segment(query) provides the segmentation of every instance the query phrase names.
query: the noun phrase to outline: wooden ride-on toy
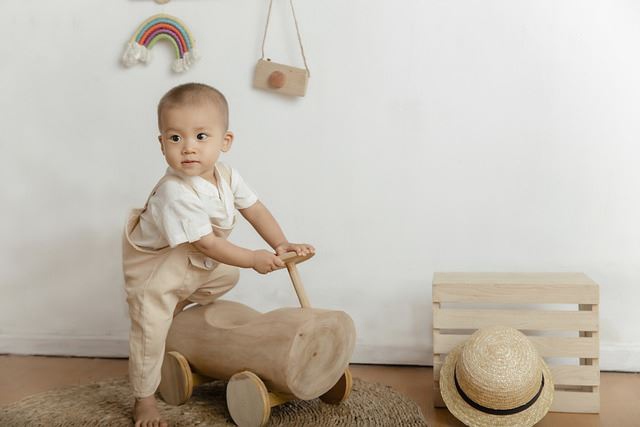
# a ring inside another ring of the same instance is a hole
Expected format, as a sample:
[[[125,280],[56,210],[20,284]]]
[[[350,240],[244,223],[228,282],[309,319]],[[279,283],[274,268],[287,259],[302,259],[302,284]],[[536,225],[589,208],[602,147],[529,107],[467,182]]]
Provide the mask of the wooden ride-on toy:
[[[188,308],[174,318],[166,340],[166,349],[159,392],[164,401],[173,405],[181,405],[190,398],[194,386],[215,380],[228,380],[226,395],[228,409],[234,422],[242,427],[264,426],[268,421],[272,407],[294,399],[310,400],[318,397],[326,403],[338,404],[348,398],[352,387],[352,378],[348,368],[355,344],[355,329],[352,319],[344,312],[310,308],[296,265],[314,255],[299,256],[293,251],[282,256],[302,308],[282,308],[265,313],[261,313],[237,302],[219,300],[207,305]]]

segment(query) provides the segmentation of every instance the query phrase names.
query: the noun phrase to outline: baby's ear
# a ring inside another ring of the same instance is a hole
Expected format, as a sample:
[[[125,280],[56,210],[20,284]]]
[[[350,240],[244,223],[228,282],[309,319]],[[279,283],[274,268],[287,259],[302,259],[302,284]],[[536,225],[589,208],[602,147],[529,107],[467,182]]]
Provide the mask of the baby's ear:
[[[162,135],[158,135],[158,142],[159,140],[161,150],[164,156],[164,147],[162,143]]]
[[[234,138],[234,133],[230,131],[226,131],[224,137],[224,139],[221,151],[225,152],[229,151],[232,145]]]

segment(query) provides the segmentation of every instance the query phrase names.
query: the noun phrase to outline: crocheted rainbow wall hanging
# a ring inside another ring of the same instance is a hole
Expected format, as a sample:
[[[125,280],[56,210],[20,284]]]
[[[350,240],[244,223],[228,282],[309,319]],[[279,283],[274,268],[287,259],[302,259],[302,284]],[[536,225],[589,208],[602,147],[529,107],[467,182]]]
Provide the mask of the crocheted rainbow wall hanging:
[[[124,53],[122,59],[123,64],[128,67],[132,66],[139,62],[149,63],[151,59],[151,49],[160,39],[168,40],[173,46],[175,50],[176,58],[173,62],[172,69],[176,72],[182,72],[188,69],[200,57],[194,45],[194,40],[190,32],[182,21],[172,16],[164,14],[159,14],[151,17],[142,23],[137,29],[127,45]]]

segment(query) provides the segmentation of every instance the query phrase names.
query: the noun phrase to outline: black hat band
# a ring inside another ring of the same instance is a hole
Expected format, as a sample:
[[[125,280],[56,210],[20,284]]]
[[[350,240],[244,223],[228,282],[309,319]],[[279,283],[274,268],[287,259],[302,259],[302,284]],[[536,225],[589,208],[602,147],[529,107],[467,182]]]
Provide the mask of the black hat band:
[[[456,389],[465,402],[474,408],[482,412],[493,415],[512,415],[526,410],[534,404],[540,396],[544,386],[544,374],[542,374],[542,378],[540,388],[535,396],[531,400],[520,406],[510,409],[495,409],[486,407],[477,403],[467,396],[459,385],[456,374],[456,368],[454,368],[454,378]]]

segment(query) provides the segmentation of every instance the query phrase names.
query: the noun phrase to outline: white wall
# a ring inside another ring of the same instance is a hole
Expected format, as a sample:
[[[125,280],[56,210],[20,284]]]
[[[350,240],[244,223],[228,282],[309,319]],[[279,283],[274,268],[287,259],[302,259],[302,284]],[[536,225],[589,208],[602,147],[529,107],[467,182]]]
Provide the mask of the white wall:
[[[165,167],[157,144],[154,111],[157,100],[169,87],[191,80],[217,85],[229,98],[236,143],[226,160],[239,169],[278,218],[291,240],[313,242],[319,255],[300,268],[313,306],[342,309],[353,315],[359,333],[355,361],[426,364],[431,362],[431,279],[434,271],[583,271],[601,285],[601,366],[605,369],[640,370],[640,240],[639,149],[640,131],[640,4],[632,1],[296,1],[297,11],[312,76],[306,98],[289,100],[251,88],[254,65],[259,56],[267,1],[173,0],[164,9],[189,23],[204,58],[183,76],[170,73],[171,48],[158,43],[150,66],[123,70],[118,63],[124,45],[140,22],[163,8],[148,0],[127,1],[71,0],[50,2],[3,0],[0,57],[1,200],[2,204],[0,271],[0,352],[124,356],[127,352],[128,323],[120,263],[120,235],[127,210],[141,204]],[[297,303],[284,271],[265,277],[247,269],[230,297],[264,311]],[[301,65],[293,25],[284,0],[276,2],[267,52],[276,60]],[[244,221],[231,239],[252,248],[264,247]]]

